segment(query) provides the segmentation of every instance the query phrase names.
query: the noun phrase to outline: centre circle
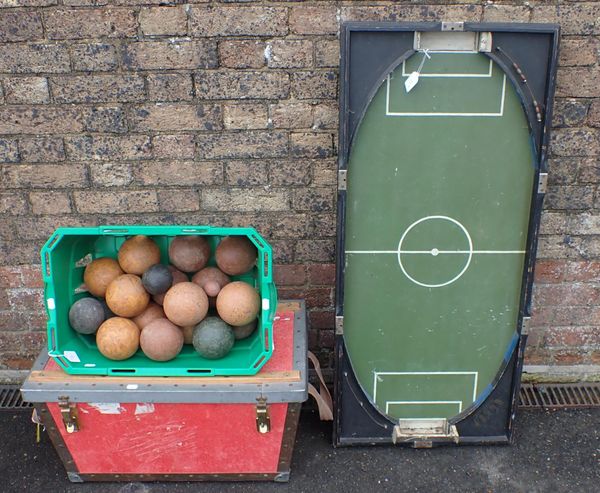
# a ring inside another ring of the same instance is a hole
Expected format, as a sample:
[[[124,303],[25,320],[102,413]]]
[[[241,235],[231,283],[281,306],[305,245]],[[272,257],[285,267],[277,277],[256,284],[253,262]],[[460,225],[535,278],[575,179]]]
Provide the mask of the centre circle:
[[[423,217],[411,224],[403,233],[399,242],[397,252],[399,265],[404,275],[412,282],[422,287],[435,288],[446,286],[455,282],[466,272],[471,262],[473,254],[473,243],[468,231],[460,222],[453,218],[446,216],[435,215]],[[421,282],[410,275],[407,271],[402,260],[403,252],[402,247],[406,237],[410,231],[418,225],[427,221],[445,221],[455,225],[462,231],[468,243],[468,250],[460,251],[441,251],[437,248],[433,248],[429,250],[417,251],[410,251],[410,254],[421,254],[430,255],[436,257],[440,255],[463,253],[467,255],[466,262],[458,274],[446,282],[434,284]]]

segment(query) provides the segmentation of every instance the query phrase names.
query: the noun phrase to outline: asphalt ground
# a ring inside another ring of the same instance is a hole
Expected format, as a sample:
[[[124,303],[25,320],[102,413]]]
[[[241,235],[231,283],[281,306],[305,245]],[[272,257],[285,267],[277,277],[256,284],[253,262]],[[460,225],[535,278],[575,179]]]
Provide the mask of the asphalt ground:
[[[331,424],[318,421],[315,411],[307,410],[302,413],[293,459],[290,483],[70,483],[47,435],[43,432],[41,443],[35,442],[35,426],[30,422],[31,410],[0,410],[0,492],[39,492],[48,493],[71,492],[134,493],[183,492],[362,492],[510,492],[595,493],[600,491],[600,408],[591,409],[550,411],[520,411],[517,416],[516,439],[513,446],[482,446],[448,447],[426,450],[418,450],[389,446],[334,449],[331,445]]]

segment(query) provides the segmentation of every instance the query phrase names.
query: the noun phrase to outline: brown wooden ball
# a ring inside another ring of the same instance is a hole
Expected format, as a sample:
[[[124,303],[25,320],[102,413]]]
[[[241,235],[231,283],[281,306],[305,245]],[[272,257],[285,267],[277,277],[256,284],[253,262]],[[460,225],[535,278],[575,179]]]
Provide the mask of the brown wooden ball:
[[[193,342],[193,332],[195,327],[196,326],[192,325],[191,326],[187,326],[181,327],[180,328],[184,337],[184,344],[192,344]]]
[[[96,335],[96,342],[98,349],[102,355],[112,360],[124,360],[134,355],[138,349],[140,337],[140,331],[137,325],[132,321],[126,318],[118,317],[114,317],[107,320],[100,326]]]
[[[178,236],[173,239],[169,246],[169,258],[171,263],[183,272],[194,272],[198,271],[204,267],[208,261],[211,253],[209,244],[205,238],[201,236]]]
[[[100,297],[104,298],[108,285],[116,278],[124,273],[119,264],[116,260],[108,257],[96,258],[89,264],[85,268],[83,280],[89,292],[94,296]]]
[[[144,288],[140,277],[132,274],[125,274],[118,277],[109,284],[106,293],[106,301],[110,309],[117,315],[121,317],[135,317],[141,314],[146,308],[150,300],[150,296]]]
[[[248,324],[256,318],[260,309],[260,297],[257,291],[253,287],[246,283],[241,281],[236,281],[224,286],[217,297],[216,307],[219,315],[227,324],[234,326],[240,326]]]
[[[240,275],[250,270],[255,265],[257,257],[257,250],[253,243],[245,236],[230,236],[224,238],[217,246],[215,254],[215,259],[218,266],[222,271],[229,275]]]
[[[146,236],[142,235],[137,235],[128,239],[123,243],[118,252],[118,260],[121,267],[126,273],[132,274],[141,275],[150,267],[155,264],[160,263],[160,250],[158,246],[153,240]]]
[[[208,299],[203,289],[195,283],[189,282],[182,282],[170,288],[166,293],[163,304],[163,308],[168,319],[175,324],[181,326],[195,325],[201,321],[206,315],[208,311]]]
[[[141,314],[137,316],[132,319],[142,331],[148,324],[157,319],[166,318],[163,308],[159,305],[153,302],[149,302],[146,308]]]
[[[233,328],[234,336],[236,340],[240,340],[244,339],[248,337],[256,330],[257,324],[257,318],[251,322],[247,324],[240,326],[235,326],[231,328]]]
[[[222,288],[224,286],[230,283],[231,279],[217,267],[205,267],[205,268],[196,273],[192,278],[192,282],[197,284],[204,289],[209,299],[209,306],[213,307],[216,306],[216,297]]]
[[[165,318],[161,318],[153,321],[148,324],[141,333],[140,340],[140,345],[142,350],[147,357],[156,361],[167,361],[176,357],[181,350],[184,343],[184,337],[181,329]]]
[[[168,267],[172,274],[173,278],[172,286],[179,283],[184,282],[189,282],[188,276],[170,264]],[[162,306],[163,304],[166,293],[160,293],[162,294],[153,295],[152,299],[156,303]]]

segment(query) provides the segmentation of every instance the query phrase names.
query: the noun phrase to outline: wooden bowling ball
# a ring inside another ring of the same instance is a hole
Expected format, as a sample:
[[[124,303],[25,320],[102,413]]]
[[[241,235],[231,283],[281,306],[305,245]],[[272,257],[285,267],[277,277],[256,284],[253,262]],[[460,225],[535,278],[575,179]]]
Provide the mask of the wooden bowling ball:
[[[235,281],[224,286],[217,297],[216,307],[219,315],[225,322],[233,326],[242,326],[250,323],[256,318],[260,309],[260,297],[257,291],[253,287],[246,283],[241,281]]]
[[[152,295],[156,295],[164,293],[172,286],[173,276],[168,266],[161,264],[154,264],[144,272],[142,276],[142,282],[146,290]]]
[[[257,250],[253,243],[245,236],[230,236],[224,238],[218,245],[215,252],[215,259],[218,266],[222,271],[229,275],[240,275],[250,270],[255,265],[257,257]]]
[[[87,297],[77,300],[71,307],[68,314],[70,326],[76,331],[83,334],[93,334],[105,320],[105,313],[102,304],[94,298]]]
[[[195,327],[194,325],[189,325],[191,326],[185,326],[180,328],[184,337],[184,344],[192,344],[193,342],[193,331]]]
[[[251,322],[247,324],[240,326],[236,326],[232,327],[234,334],[236,340],[241,340],[246,338],[250,336],[255,330],[257,326],[257,318]]]
[[[106,257],[102,257],[94,260],[85,267],[83,280],[88,290],[93,296],[101,297],[104,298],[108,285],[117,277],[124,273],[118,262],[114,259]]]
[[[141,275],[152,265],[160,263],[160,250],[156,243],[148,237],[143,235],[136,235],[126,240],[121,246],[118,252],[118,261],[123,271],[130,274]]]
[[[230,278],[217,267],[205,267],[205,268],[196,273],[192,278],[192,282],[197,284],[204,289],[209,299],[209,305],[213,308],[216,304],[216,297],[222,288],[222,287],[231,282]]]
[[[232,328],[220,318],[211,316],[206,318],[195,327],[193,333],[193,345],[197,352],[203,357],[207,359],[220,359],[227,355],[231,350],[235,342],[235,339]]]
[[[140,336],[140,345],[142,350],[147,357],[155,361],[167,361],[176,357],[181,350],[184,343],[184,337],[181,329],[165,318],[161,318],[152,321],[145,327]]]
[[[194,272],[198,271],[204,267],[208,261],[211,253],[209,244],[205,238],[201,236],[178,236],[173,239],[169,246],[169,258],[171,263],[180,270],[184,272]]]
[[[150,300],[150,296],[144,288],[141,280],[138,276],[130,274],[124,274],[112,281],[109,285],[106,292],[106,300],[109,308],[117,315],[121,317],[135,317],[141,314],[146,308]]]
[[[150,302],[146,308],[141,314],[137,316],[132,319],[142,331],[148,324],[157,319],[164,318],[166,317],[163,308],[159,305],[155,303]]]
[[[118,317],[114,317],[107,320],[100,326],[96,335],[96,341],[98,349],[102,355],[112,360],[124,360],[135,354],[139,347],[140,331],[136,324],[132,321],[126,318]]]
[[[188,276],[171,265],[167,266],[170,271],[172,275],[173,280],[171,286],[172,286],[181,282],[185,282],[189,281]],[[162,306],[166,292],[159,294],[152,296],[153,301]]]
[[[163,304],[163,308],[168,319],[176,325],[183,326],[194,325],[198,323],[206,316],[208,309],[208,299],[203,289],[195,283],[189,282],[184,282],[176,284],[168,290],[165,296]]]
[[[104,312],[104,319],[106,320],[108,319],[116,316],[110,309],[104,298],[97,299],[101,304],[103,308]]]

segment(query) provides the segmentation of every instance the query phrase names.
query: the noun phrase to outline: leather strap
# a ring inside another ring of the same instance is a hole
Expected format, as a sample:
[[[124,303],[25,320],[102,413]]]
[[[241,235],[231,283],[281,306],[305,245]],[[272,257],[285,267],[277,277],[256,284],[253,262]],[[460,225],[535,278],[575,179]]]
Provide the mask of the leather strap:
[[[315,355],[310,350],[307,353],[309,359],[312,363],[319,380],[319,391],[312,384],[308,383],[308,392],[315,400],[318,407],[320,418],[323,421],[333,421],[333,404],[331,395],[325,383],[321,370],[319,362]]]

